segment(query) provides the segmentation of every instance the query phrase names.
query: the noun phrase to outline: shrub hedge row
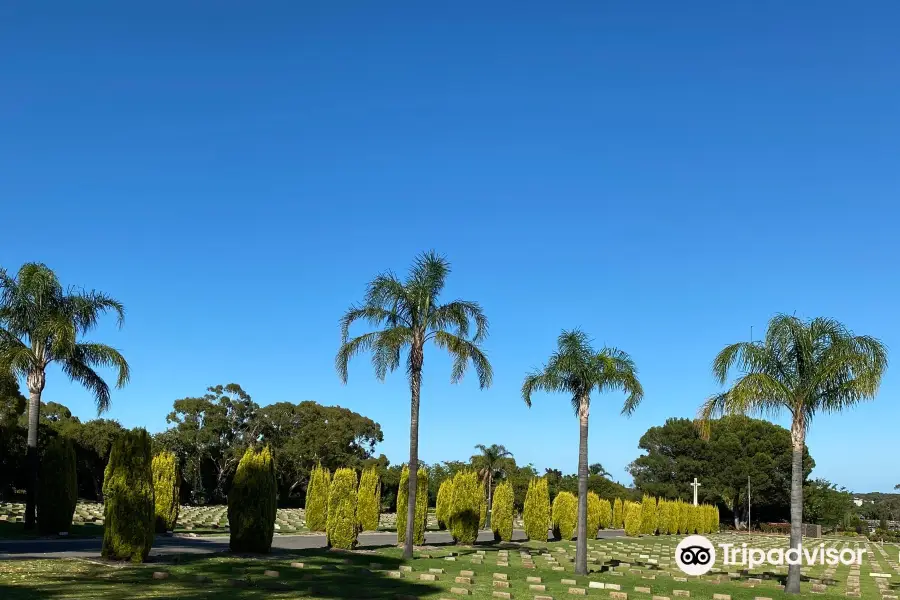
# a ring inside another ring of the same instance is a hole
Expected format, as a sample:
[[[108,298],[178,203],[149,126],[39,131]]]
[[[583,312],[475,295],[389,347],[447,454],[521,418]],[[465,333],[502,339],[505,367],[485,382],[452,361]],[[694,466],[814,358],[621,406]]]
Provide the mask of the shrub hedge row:
[[[614,512],[620,504],[625,517],[623,523],[627,535],[673,535],[706,534],[719,532],[719,509],[715,506],[706,504],[695,507],[690,503],[679,500],[657,499],[646,494],[641,503],[637,503],[616,499]],[[613,521],[615,527],[615,515]]]

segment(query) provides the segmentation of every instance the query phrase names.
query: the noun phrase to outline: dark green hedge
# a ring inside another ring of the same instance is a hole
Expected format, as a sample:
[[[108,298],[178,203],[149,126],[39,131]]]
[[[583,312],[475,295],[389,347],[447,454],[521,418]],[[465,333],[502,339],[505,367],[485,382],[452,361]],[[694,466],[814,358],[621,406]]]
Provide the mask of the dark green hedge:
[[[104,511],[105,521],[102,556],[109,559],[142,562],[147,558],[154,539],[155,510],[150,435],[143,429],[135,429],[121,434],[113,444],[104,479]]]
[[[56,436],[48,442],[41,461],[37,502],[37,527],[42,534],[56,534],[70,530],[77,501],[76,457],[74,449],[70,441]]]

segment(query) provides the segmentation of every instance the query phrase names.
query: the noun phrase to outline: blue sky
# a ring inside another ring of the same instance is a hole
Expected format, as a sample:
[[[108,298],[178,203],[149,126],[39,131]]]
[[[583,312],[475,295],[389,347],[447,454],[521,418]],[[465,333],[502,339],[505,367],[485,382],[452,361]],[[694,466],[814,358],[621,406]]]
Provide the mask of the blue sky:
[[[474,377],[451,387],[448,361],[431,348],[426,355],[420,448],[424,461],[466,459],[476,443],[504,443],[521,462],[573,472],[577,465],[577,424],[566,397],[540,395],[529,411],[518,394],[523,375],[550,355],[560,329],[581,326],[600,344],[613,344],[633,354],[646,390],[645,400],[631,419],[620,418],[621,395],[594,397],[589,454],[624,482],[641,433],[670,416],[691,416],[715,387],[709,363],[721,346],[761,331],[774,312],[831,316],[898,349],[896,240],[900,134],[900,89],[897,3],[791,2],[493,3],[164,2],[11,2],[0,8],[0,215],[0,265],[14,271],[25,261],[46,261],[66,283],[106,290],[124,302],[129,312],[122,332],[107,324],[94,335],[122,349],[134,369],[131,385],[114,394],[110,417],[158,432],[174,398],[201,394],[208,385],[238,381],[260,403],[309,400],[349,407],[381,422],[386,436],[380,450],[399,463],[408,453],[408,392],[403,372],[376,383],[366,358],[351,364],[349,385],[342,386],[333,368],[340,316],[372,276],[389,267],[402,273],[417,253],[433,247],[453,261],[446,296],[480,300],[492,322],[488,350],[496,372],[493,388],[479,392]],[[808,441],[820,475],[857,491],[888,491],[900,480],[893,443],[899,417],[897,369],[889,369],[877,400],[852,412],[816,419]],[[95,414],[90,396],[53,372],[44,398],[68,404],[83,419]]]

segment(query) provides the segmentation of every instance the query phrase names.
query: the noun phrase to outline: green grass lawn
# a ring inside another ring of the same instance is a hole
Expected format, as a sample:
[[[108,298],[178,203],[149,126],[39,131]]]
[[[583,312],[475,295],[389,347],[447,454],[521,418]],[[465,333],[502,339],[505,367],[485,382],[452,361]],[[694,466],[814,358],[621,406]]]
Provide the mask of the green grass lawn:
[[[653,596],[675,598],[674,590],[688,591],[691,598],[712,599],[714,594],[727,594],[734,600],[772,599],[785,598],[774,569],[756,569],[751,573],[736,571],[677,581],[681,574],[671,560],[679,537],[631,538],[592,541],[591,576],[585,577],[573,575],[574,544],[569,542],[481,545],[474,547],[447,546],[422,548],[413,561],[403,562],[399,548],[362,549],[352,552],[312,550],[257,557],[182,555],[135,566],[74,559],[11,561],[0,561],[0,597],[5,600],[151,598],[211,599],[216,598],[373,598],[399,600],[418,598],[472,598],[480,600],[509,597],[514,599],[539,597],[576,598],[575,590],[583,590],[586,597],[609,598],[614,590],[590,588],[590,582],[617,585],[631,599],[651,600]],[[893,549],[867,544],[872,553],[866,557],[859,575],[861,598],[881,600],[883,594],[897,594],[899,574],[892,569],[898,558]],[[811,597],[815,579],[824,581],[826,592],[815,597],[845,598],[850,567],[840,566],[828,577],[823,566],[804,568],[803,597]],[[882,592],[869,572],[893,573]],[[508,566],[497,565],[504,548],[508,554]],[[769,543],[787,545],[787,539],[769,539]],[[530,552],[531,569],[522,551]],[[840,547],[845,540],[826,540]],[[540,583],[527,581],[528,577],[540,577]],[[164,574],[164,579],[154,579],[154,572]],[[453,560],[445,559],[452,553],[458,553]],[[484,552],[482,560],[477,560],[477,552]]]

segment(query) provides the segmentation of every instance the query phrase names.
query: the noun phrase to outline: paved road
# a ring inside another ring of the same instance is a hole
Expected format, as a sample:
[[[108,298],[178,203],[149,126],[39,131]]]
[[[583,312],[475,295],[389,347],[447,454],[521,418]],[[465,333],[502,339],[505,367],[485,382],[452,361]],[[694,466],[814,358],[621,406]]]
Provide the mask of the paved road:
[[[98,538],[81,539],[5,540],[0,540],[0,560],[9,559],[75,557],[95,558],[100,556],[102,540]],[[161,537],[156,538],[151,555],[159,556],[186,553],[211,553],[227,551],[229,540],[227,536],[188,537],[184,536]],[[309,535],[277,535],[273,541],[273,548],[283,551],[325,547],[325,535]],[[392,532],[360,533],[359,546],[364,547],[391,546],[396,544],[396,534]],[[447,532],[427,532],[426,537],[426,544],[449,544],[452,540]],[[605,530],[600,532],[600,538],[618,537],[625,533],[620,530]],[[478,538],[479,542],[493,541],[493,535],[487,531],[481,531]],[[514,541],[525,540],[524,531],[516,530],[513,536]]]

